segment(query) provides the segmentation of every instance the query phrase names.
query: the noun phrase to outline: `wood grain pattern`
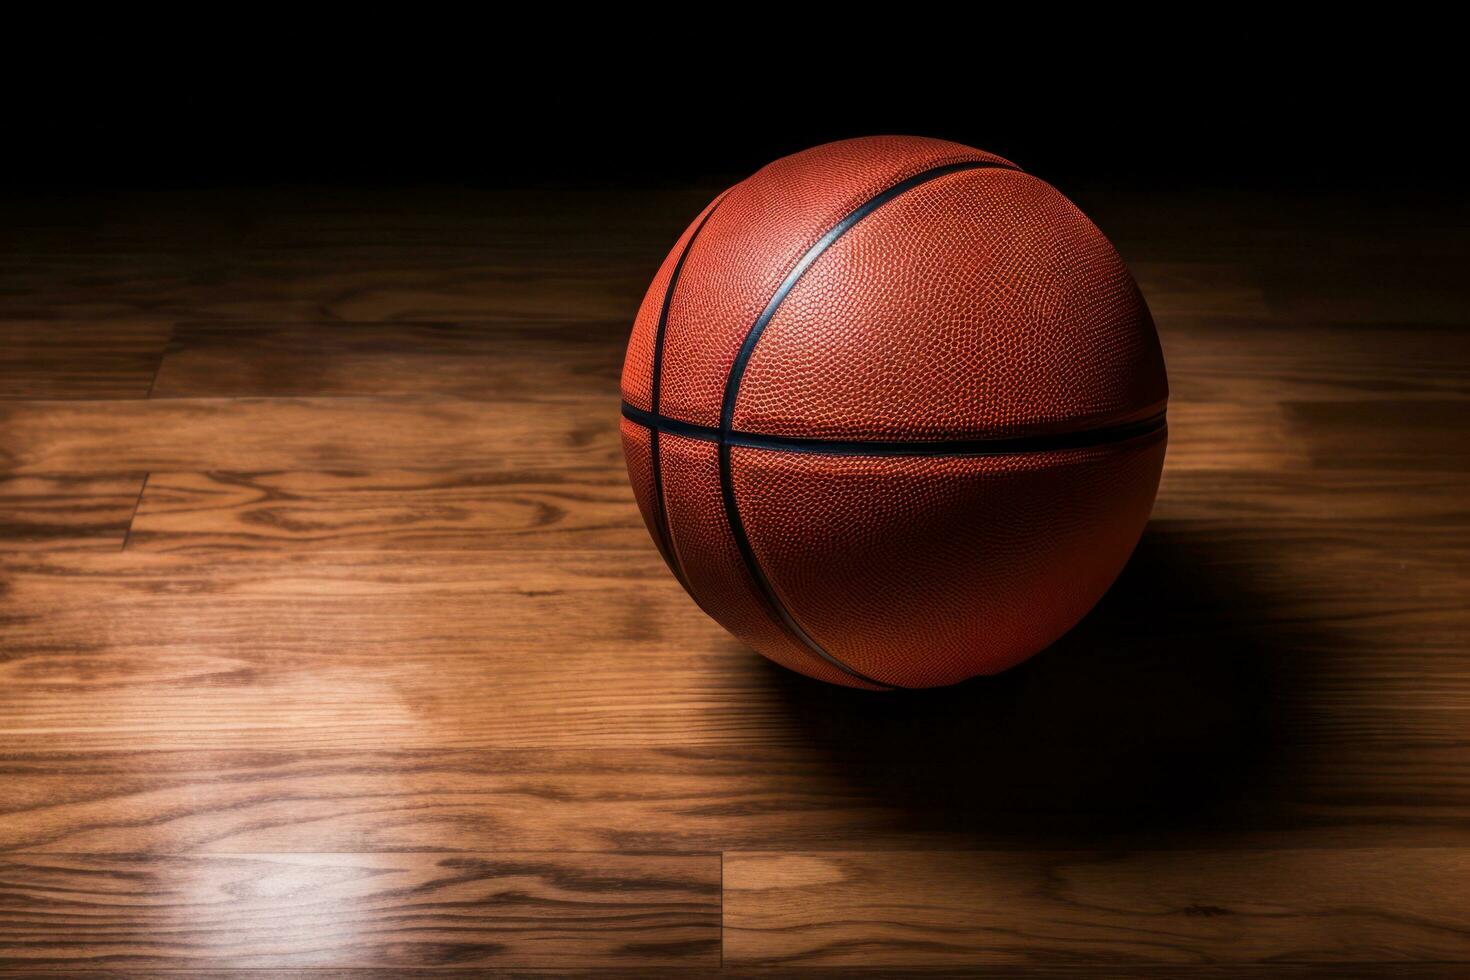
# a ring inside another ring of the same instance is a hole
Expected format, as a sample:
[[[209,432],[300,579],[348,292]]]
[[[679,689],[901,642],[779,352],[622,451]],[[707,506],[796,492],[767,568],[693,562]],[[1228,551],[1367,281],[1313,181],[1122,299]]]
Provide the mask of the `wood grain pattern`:
[[[725,859],[725,955],[731,963],[865,966],[1096,961],[1117,965],[1138,962],[1191,964],[1239,961],[1465,960],[1470,954],[1470,907],[1442,902],[1440,895],[1459,893],[1470,870],[1470,853],[1462,849],[1354,850],[1350,866],[1336,853],[1319,850],[1121,854],[1065,853],[729,853]]]
[[[131,971],[210,965],[271,970],[289,967],[432,966],[647,967],[681,964],[710,967],[719,964],[720,859],[718,855],[419,854],[285,854],[184,857],[117,855],[12,855],[0,859],[0,963],[53,968],[121,967]]]
[[[56,737],[96,750],[134,747],[141,731],[193,746],[226,746],[247,733],[257,747],[347,748],[362,743],[398,747],[786,744],[823,735],[808,714],[847,706],[841,735],[864,738],[861,713],[873,699],[838,700],[822,687],[782,686],[778,701],[760,695],[772,685],[768,669],[699,613],[647,548],[616,553],[508,551],[479,555],[380,552],[237,555],[53,555],[5,560],[10,652],[0,688],[0,732],[16,747],[35,748]],[[1217,725],[1251,740],[1287,734],[1302,744],[1351,736],[1404,745],[1459,739],[1470,679],[1456,671],[1469,573],[1452,538],[1416,555],[1394,532],[1361,529],[1350,539],[1315,526],[1289,537],[1255,528],[1217,530],[1209,537],[1162,523],[1149,537],[1117,591],[1065,640],[1006,681],[966,685],[946,710],[960,717],[982,697],[1004,706],[1029,689],[1034,730],[1084,733],[1086,725],[1106,724],[1130,735],[1158,718],[1129,722],[1129,699],[1147,691],[1176,726],[1175,740],[1219,748]],[[1094,704],[1100,690],[1118,694],[1117,706]],[[984,722],[976,722],[964,737],[985,737]],[[1179,643],[1189,643],[1193,657],[1180,663]],[[1381,588],[1391,576],[1403,589]]]
[[[4,322],[81,323],[105,332],[113,325],[121,325],[126,333],[184,319],[200,305],[214,307],[211,298],[228,272],[228,260],[216,251],[162,252],[144,243],[98,246],[74,231],[69,239],[65,230],[57,229],[61,244],[37,253],[18,246],[0,252],[0,276],[6,284]],[[129,383],[124,397],[141,397]],[[47,398],[59,395],[53,386],[47,390]],[[67,205],[58,201],[57,210],[68,210]]]
[[[1351,747],[1255,761],[1216,747],[1208,770],[1192,772],[1162,745],[1087,753],[1067,770],[1068,745],[1046,752],[968,747],[979,763],[962,769],[949,755],[921,754],[914,739],[889,737],[898,747],[875,757],[875,739],[846,746],[687,749],[683,748],[324,750],[221,749],[14,751],[0,758],[8,795],[0,804],[0,849],[36,852],[195,853],[523,849],[628,850],[843,849],[854,845],[903,851],[988,847],[1024,851],[1068,848],[1187,850],[1207,841],[1216,849],[1321,848],[1351,863],[1353,847],[1470,847],[1470,787],[1462,748]]]
[[[62,476],[50,477],[20,476],[0,477],[0,552],[30,551],[43,552],[82,550],[112,552],[122,549],[144,485],[144,474],[127,474],[118,476]]]
[[[451,394],[472,399],[584,397],[600,392],[616,400],[627,324],[618,318],[610,321],[550,322],[353,323],[338,321],[301,324],[193,322],[176,325],[152,390],[153,398],[427,394]]]
[[[0,399],[122,399],[147,397],[171,330],[168,321],[137,320],[123,323],[56,320],[26,320],[0,317]]]
[[[783,672],[740,647],[685,597],[650,545],[628,489],[615,424],[624,327],[665,249],[710,193],[691,187],[662,192],[432,190],[192,191],[17,202],[0,232],[0,975],[363,976],[557,969],[592,975],[869,976],[1411,977],[1463,975],[1470,932],[1470,660],[1470,315],[1464,300],[1462,204],[1085,189],[1078,195],[1133,265],[1159,323],[1173,388],[1170,450],[1153,520],[1127,570],[1096,610],[1055,647],[1004,676],[898,698],[834,689]]]
[[[643,550],[648,533],[634,507],[625,474],[606,466],[578,470],[568,467],[547,470],[455,471],[378,470],[370,472],[323,471],[248,473],[152,473],[132,524],[128,548],[150,551],[375,550],[423,551],[517,549],[576,549]]]
[[[371,471],[376,468],[466,469],[480,470],[515,467],[622,466],[616,398],[574,401],[553,411],[533,402],[486,402],[434,396],[400,396],[377,398],[267,399],[153,399],[144,401],[0,402],[0,467],[12,475],[52,474],[97,475],[125,472],[220,470],[240,472],[304,469]]]

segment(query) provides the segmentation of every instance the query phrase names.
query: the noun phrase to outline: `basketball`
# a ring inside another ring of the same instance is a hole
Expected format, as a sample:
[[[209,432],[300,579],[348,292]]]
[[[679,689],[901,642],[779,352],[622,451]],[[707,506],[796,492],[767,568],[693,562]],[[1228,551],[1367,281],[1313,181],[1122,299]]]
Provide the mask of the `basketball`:
[[[874,137],[827,144],[778,160],[717,196],[684,232],[655,276],[635,319],[623,369],[621,435],[636,503],[665,562],[700,607],[740,640],[779,664],[826,682],[872,689],[933,687],[1005,670],[1050,645],[1079,621],[1112,584],[1138,542],[1153,503],[1165,455],[1167,382],[1159,341],[1145,301],[1122,260],[1102,233],[1060,192],[1001,157],[955,143],[916,137]]]

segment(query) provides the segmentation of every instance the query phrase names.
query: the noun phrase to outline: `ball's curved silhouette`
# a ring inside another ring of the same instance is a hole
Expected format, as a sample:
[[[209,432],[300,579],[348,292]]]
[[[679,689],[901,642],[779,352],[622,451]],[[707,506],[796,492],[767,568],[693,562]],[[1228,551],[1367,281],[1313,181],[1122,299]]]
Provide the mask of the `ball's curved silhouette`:
[[[1147,520],[1165,456],[1167,380],[1152,318],[1128,270],[1103,234],[1058,191],[998,156],[957,144],[915,137],[874,137],[824,145],[774,162],[717,197],[684,232],[655,277],[634,322],[622,378],[624,448],[639,508],[663,557],[699,605],[737,637],[778,663],[816,678],[860,688],[929,687],[1009,668],[1059,638],[1095,604],[1123,567]]]

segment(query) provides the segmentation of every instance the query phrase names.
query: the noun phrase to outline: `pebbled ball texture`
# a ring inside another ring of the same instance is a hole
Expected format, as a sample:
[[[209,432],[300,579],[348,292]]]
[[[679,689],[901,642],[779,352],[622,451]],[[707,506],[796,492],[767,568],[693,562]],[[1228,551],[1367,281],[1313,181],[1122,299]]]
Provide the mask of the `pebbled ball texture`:
[[[927,687],[1006,669],[1051,643],[1078,621],[1111,585],[1138,540],[1151,508],[1164,457],[1167,384],[1158,340],[1145,303],[1125,266],[1101,232],[1055,189],[992,154],[948,142],[911,137],[880,137],[829,144],[776,161],[715,199],[686,230],[656,275],[635,319],[623,374],[623,441],[637,503],[664,558],[701,607],[738,637],[778,663],[820,679],[860,687]]]

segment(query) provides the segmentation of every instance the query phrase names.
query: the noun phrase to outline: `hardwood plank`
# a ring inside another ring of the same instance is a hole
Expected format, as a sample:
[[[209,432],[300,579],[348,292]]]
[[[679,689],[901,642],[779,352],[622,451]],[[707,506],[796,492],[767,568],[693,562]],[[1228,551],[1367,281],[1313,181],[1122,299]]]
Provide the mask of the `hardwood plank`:
[[[1171,402],[1168,421],[1170,438],[1165,470],[1209,472],[1355,470],[1371,481],[1385,470],[1419,470],[1465,474],[1467,436],[1459,422],[1467,412],[1464,399],[1445,398],[1280,402],[1273,403]]]
[[[160,552],[361,551],[643,549],[649,541],[632,499],[624,469],[616,463],[599,467],[560,466],[554,469],[330,471],[151,473],[132,525],[128,549]],[[1186,521],[1274,528],[1290,533],[1310,526],[1328,534],[1398,530],[1401,548],[1418,547],[1438,554],[1451,547],[1469,548],[1470,475],[1426,466],[1416,470],[1201,468],[1167,467],[1154,513],[1156,521]]]
[[[834,846],[854,833],[874,833],[879,840],[925,842],[923,834],[896,834],[892,805],[858,795],[809,760],[779,752],[746,754],[626,748],[613,750],[585,750],[278,753],[265,751],[73,753],[7,755],[0,764],[9,791],[0,805],[0,849],[55,852],[87,849],[162,853],[343,850],[397,851],[483,849],[626,850],[715,850],[730,842],[793,841]]]
[[[594,395],[615,399],[630,322],[621,319],[610,321],[523,323],[350,323],[335,321],[301,324],[212,322],[178,324],[160,367],[152,397],[224,397],[431,394],[451,394],[475,399],[532,398],[543,400]]]
[[[147,396],[169,335],[170,323],[157,320],[111,321],[21,320],[0,318],[0,399],[141,399]]]
[[[1372,534],[1393,528],[1403,537],[1398,550],[1437,553],[1466,548],[1470,524],[1470,474],[1436,467],[1431,462],[1421,468],[1339,469],[1251,469],[1166,467],[1152,517],[1157,522],[1190,522],[1193,527],[1233,525],[1301,532],[1308,527],[1347,538],[1359,530]]]
[[[75,476],[152,471],[373,470],[407,468],[487,470],[509,467],[551,468],[622,465],[615,398],[544,403],[532,401],[492,403],[437,396],[404,396],[392,398],[256,399],[159,399],[117,402],[0,402],[0,469],[13,475],[60,474]]]
[[[0,280],[6,284],[6,320],[95,324],[107,331],[106,324],[148,322],[167,324],[186,318],[199,318],[199,308],[212,309],[211,296],[226,277],[227,259],[216,250],[181,252],[161,251],[143,246],[91,246],[73,241],[70,245],[40,251],[22,248],[0,249]]]
[[[1014,852],[797,854],[732,852],[724,856],[725,957],[735,965],[903,966],[1104,961],[1116,966],[1137,962],[1186,965],[1223,962],[1436,960],[1470,962],[1470,907],[1444,898],[1462,894],[1470,866],[1470,850],[1413,848],[1169,853]]]
[[[1462,200],[1450,203],[1425,201],[1420,223],[1405,225],[1405,212],[1388,211],[1332,239],[1332,248],[1287,248],[1262,266],[1263,282],[1271,308],[1297,319],[1327,319],[1346,324],[1440,324],[1463,329],[1466,313],[1463,288],[1464,230],[1470,217]],[[1317,209],[1308,219],[1331,224],[1331,214]]]
[[[1401,323],[1390,327],[1351,326],[1286,319],[1273,315],[1236,319],[1213,313],[1205,315],[1179,314],[1159,321],[1174,402],[1281,403],[1463,398],[1470,394],[1470,339],[1462,329]]]
[[[1012,980],[1019,974],[1015,965],[970,965],[962,968],[788,967],[722,967],[717,971],[695,971],[688,967],[557,969],[553,975],[580,977],[635,977],[653,980],[705,975],[742,980],[829,980],[858,977],[868,980],[968,980],[979,977]],[[1462,964],[1428,963],[1276,963],[1268,964],[1193,964],[1186,976],[1210,980],[1237,978],[1272,980],[1438,980],[1458,977]],[[258,980],[263,972],[284,980],[401,980],[403,976],[485,977],[485,968],[426,967],[422,968],[324,968],[255,970],[170,968],[156,972],[173,980]],[[1107,964],[1030,964],[1021,975],[1038,980],[1115,980],[1179,980],[1181,967],[1130,963],[1126,974]],[[537,980],[548,975],[548,970],[496,968],[493,976]],[[57,972],[42,969],[0,970],[0,977],[55,977]],[[132,976],[125,969],[88,969],[82,976]]]
[[[203,555],[18,555],[0,563],[7,655],[0,695],[0,732],[17,748],[45,748],[55,738],[96,749],[134,748],[142,731],[167,744],[226,745],[247,734],[259,748],[352,748],[367,739],[388,749],[455,746],[788,743],[817,738],[806,718],[847,712],[854,724],[843,735],[873,741],[860,722],[870,699],[791,681],[740,646],[689,602],[650,547],[620,552],[538,552]],[[1083,718],[1146,738],[1124,710],[1098,717],[1097,692],[1114,691],[1124,703],[1148,691],[1185,733],[1210,744],[1210,723],[1236,730],[1238,703],[1254,715],[1241,738],[1339,739],[1346,732],[1388,743],[1463,741],[1463,707],[1470,703],[1470,678],[1459,658],[1469,609],[1465,536],[1420,548],[1391,526],[1373,538],[1359,527],[1286,531],[1182,526],[1156,529],[1101,607],[1047,655],[1015,673],[896,705],[969,717],[978,700],[1011,717],[1007,701],[1030,691],[1032,716],[1076,728]]]
[[[129,549],[162,552],[243,552],[287,550],[563,550],[577,548],[623,550],[647,548],[649,537],[632,498],[625,472],[613,467],[562,468],[546,471],[446,471],[379,470],[371,472],[151,473],[127,542]]]
[[[570,967],[717,966],[719,962],[720,857],[716,855],[483,854],[265,854],[228,856],[10,855],[0,857],[0,965],[77,969],[120,965],[131,970],[212,965],[261,969],[313,967]]]
[[[1233,326],[1241,319],[1256,320],[1269,318],[1271,314],[1257,270],[1238,262],[1196,261],[1146,260],[1132,263],[1130,268],[1146,298],[1151,312],[1158,322],[1168,326],[1180,320],[1205,316],[1230,317]]]
[[[1368,470],[1385,470],[1470,472],[1470,429],[1465,423],[1470,405],[1459,399],[1413,400],[1384,398],[1347,404],[1316,402],[1291,403],[1286,406],[1292,428],[1304,434],[1309,433],[1313,464],[1320,468],[1358,468]]]
[[[612,562],[608,554],[535,555],[510,552],[484,558],[406,558],[389,553],[242,564],[238,558],[119,555],[94,563],[53,555],[13,564],[3,573],[7,652],[0,698],[0,730],[9,745],[44,745],[64,731],[76,746],[127,743],[226,745],[248,736],[259,744],[379,745],[492,744],[500,741],[585,740],[627,744],[684,742],[695,731],[720,731],[742,711],[730,693],[760,681],[754,657],[693,608],[651,548]]]
[[[572,256],[530,248],[524,242],[489,245],[414,245],[344,244],[328,248],[244,248],[230,256],[229,279],[194,293],[180,292],[177,320],[418,321],[524,320],[533,322],[578,320],[630,322],[661,256],[652,259],[602,250]]]
[[[844,710],[860,730],[865,699],[785,680],[710,621],[684,596],[650,547],[619,552],[362,553],[344,554],[16,556],[0,565],[9,654],[0,688],[0,733],[17,747],[45,748],[57,736],[93,749],[134,747],[145,732],[155,746],[233,744],[243,736],[264,747],[446,747],[791,743],[818,735],[806,730],[811,712]],[[1100,720],[1090,704],[1100,690],[1114,690],[1125,702],[1148,691],[1188,733],[1208,744],[1208,724],[1236,727],[1236,698],[1258,716],[1252,740],[1288,733],[1298,742],[1366,737],[1390,743],[1459,740],[1470,680],[1460,661],[1468,580],[1463,544],[1406,541],[1397,530],[1287,533],[1186,527],[1151,534],[1123,579],[1094,614],[1049,653],[1009,678],[975,682],[937,699],[958,717],[975,711],[973,699],[995,699],[994,711],[1034,683],[1037,716],[1063,725],[1068,711],[1136,733],[1123,711]]]
[[[0,552],[54,552],[80,550],[111,552],[121,550],[145,480],[142,474],[114,476],[80,477],[7,477],[0,474]]]
[[[219,320],[316,322],[331,319],[348,321],[579,320],[629,322],[661,256],[650,259],[598,255],[575,262],[551,253],[537,257],[513,246],[446,246],[343,245],[324,249],[252,249],[235,245],[194,254],[121,249],[109,252],[68,251],[41,255],[0,253],[0,275],[11,287],[6,312],[13,319],[110,321],[153,317],[170,322]]]
[[[869,725],[887,730],[871,739],[755,747],[462,750],[271,750],[241,739],[244,748],[98,751],[63,748],[0,755],[0,851],[190,853],[464,850],[778,850],[1057,848],[1191,850],[1205,840],[1218,849],[1470,846],[1470,782],[1464,746],[1338,746],[1317,753],[1282,747],[1273,752],[1205,746],[1210,755],[1193,758],[1193,732],[1160,731],[1155,742],[1080,751],[1078,741],[1024,748],[941,741],[966,731],[956,724],[910,725],[911,735],[880,714]]]

